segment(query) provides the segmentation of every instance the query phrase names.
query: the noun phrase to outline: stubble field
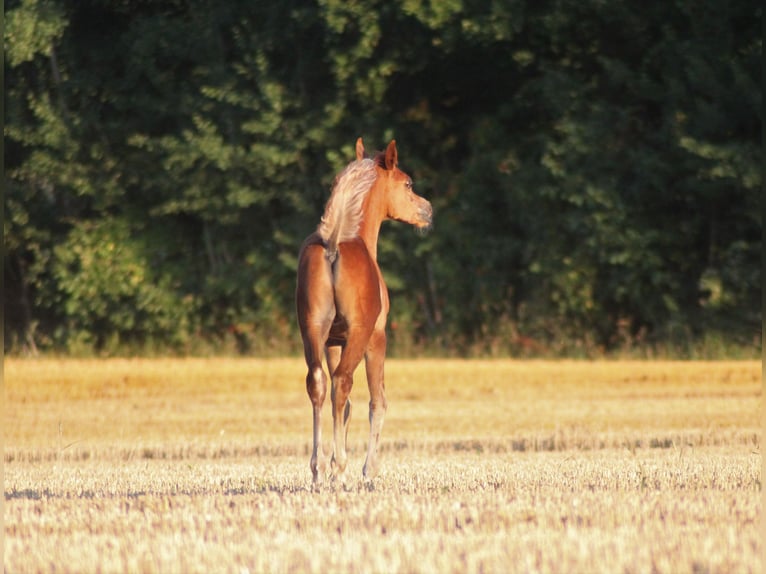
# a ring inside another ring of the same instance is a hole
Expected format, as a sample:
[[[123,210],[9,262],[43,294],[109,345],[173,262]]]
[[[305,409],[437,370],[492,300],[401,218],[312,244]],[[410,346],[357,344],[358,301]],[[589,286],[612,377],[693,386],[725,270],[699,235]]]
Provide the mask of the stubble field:
[[[5,364],[4,560],[5,572],[674,572],[762,572],[761,505],[761,370],[758,362],[387,361],[388,412],[381,442],[381,475],[372,482],[360,480],[367,435],[367,391],[361,368],[356,375],[347,480],[312,488],[309,466],[312,415],[303,382],[305,373],[300,360],[7,360]],[[325,437],[330,437],[330,412],[325,408]]]

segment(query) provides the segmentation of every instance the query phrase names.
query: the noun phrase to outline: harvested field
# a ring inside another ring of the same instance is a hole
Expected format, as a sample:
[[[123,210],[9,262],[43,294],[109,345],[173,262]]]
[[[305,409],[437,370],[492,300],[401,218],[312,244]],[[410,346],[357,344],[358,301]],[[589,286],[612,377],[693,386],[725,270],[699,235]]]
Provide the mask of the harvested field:
[[[389,407],[381,445],[381,475],[370,483],[360,480],[367,434],[366,389],[361,370],[356,375],[347,480],[312,489],[308,464],[312,418],[300,360],[7,360],[5,367],[5,572],[497,572],[762,572],[760,415],[762,400],[760,364],[752,362],[647,362],[389,361],[386,366]],[[325,409],[326,437],[331,417]]]

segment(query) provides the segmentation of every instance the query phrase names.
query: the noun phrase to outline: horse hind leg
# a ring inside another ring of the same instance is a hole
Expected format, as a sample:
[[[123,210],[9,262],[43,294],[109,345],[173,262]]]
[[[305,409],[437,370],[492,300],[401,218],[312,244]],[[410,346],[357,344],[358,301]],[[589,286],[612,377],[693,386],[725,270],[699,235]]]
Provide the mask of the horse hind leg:
[[[377,451],[387,408],[387,402],[385,394],[384,371],[384,364],[386,349],[386,339],[385,332],[376,331],[371,338],[365,358],[366,372],[370,396],[369,415],[370,431],[367,454],[363,470],[363,476],[367,479],[373,479],[379,471]]]
[[[326,358],[328,369],[331,374],[335,373],[339,365],[342,351],[342,347],[333,345],[326,348]],[[348,432],[352,408],[352,404],[350,398],[347,398],[345,408],[343,412],[342,423],[344,440],[347,442]],[[332,382],[331,396],[335,396],[335,379]],[[333,456],[335,453],[335,446],[333,442]]]
[[[333,372],[331,393],[333,412],[333,433],[334,445],[331,463],[331,469],[334,476],[343,477],[347,462],[347,454],[346,450],[348,431],[351,413],[351,404],[349,397],[353,384],[353,373],[363,358],[365,343],[369,337],[369,332],[365,329],[349,333],[346,345],[340,355],[337,368]]]
[[[351,373],[345,372],[336,372],[332,379],[331,395],[333,410],[333,450],[331,462],[331,469],[334,477],[342,477],[347,464],[347,453],[346,449],[351,411],[351,402],[348,397],[353,383],[353,370]]]
[[[310,368],[306,378],[307,391],[312,404],[313,414],[313,442],[312,453],[310,464],[314,484],[318,483],[321,476],[323,476],[326,470],[326,458],[322,446],[321,410],[326,396],[327,382],[327,378],[320,364],[316,364]]]

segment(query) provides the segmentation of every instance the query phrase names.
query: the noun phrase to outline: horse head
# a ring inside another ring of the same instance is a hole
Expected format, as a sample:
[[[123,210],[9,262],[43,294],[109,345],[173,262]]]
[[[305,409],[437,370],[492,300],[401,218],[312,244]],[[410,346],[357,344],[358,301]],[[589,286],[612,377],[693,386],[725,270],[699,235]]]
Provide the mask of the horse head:
[[[385,151],[378,153],[375,157],[376,168],[378,172],[378,185],[382,186],[384,217],[411,224],[420,229],[428,229],[432,224],[433,210],[429,201],[413,192],[413,179],[398,167],[398,154],[395,140],[391,140]],[[356,141],[356,154],[357,160],[364,158],[364,147],[361,137]]]

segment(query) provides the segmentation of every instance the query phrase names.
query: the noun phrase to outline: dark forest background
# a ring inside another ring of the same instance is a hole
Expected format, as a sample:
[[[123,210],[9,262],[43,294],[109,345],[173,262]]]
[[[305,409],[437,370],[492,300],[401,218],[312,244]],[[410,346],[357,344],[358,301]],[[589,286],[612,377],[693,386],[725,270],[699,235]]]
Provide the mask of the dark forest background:
[[[355,138],[363,135],[367,149],[381,149],[395,137],[401,165],[435,209],[435,228],[424,236],[401,224],[384,224],[378,256],[391,291],[390,348],[394,355],[712,356],[761,354],[761,2],[753,0],[607,0],[281,0],[277,2],[168,0],[10,0],[5,2],[4,317],[6,352],[94,354],[163,353],[287,354],[301,349],[292,303],[299,243],[317,226],[335,174],[353,158]]]

